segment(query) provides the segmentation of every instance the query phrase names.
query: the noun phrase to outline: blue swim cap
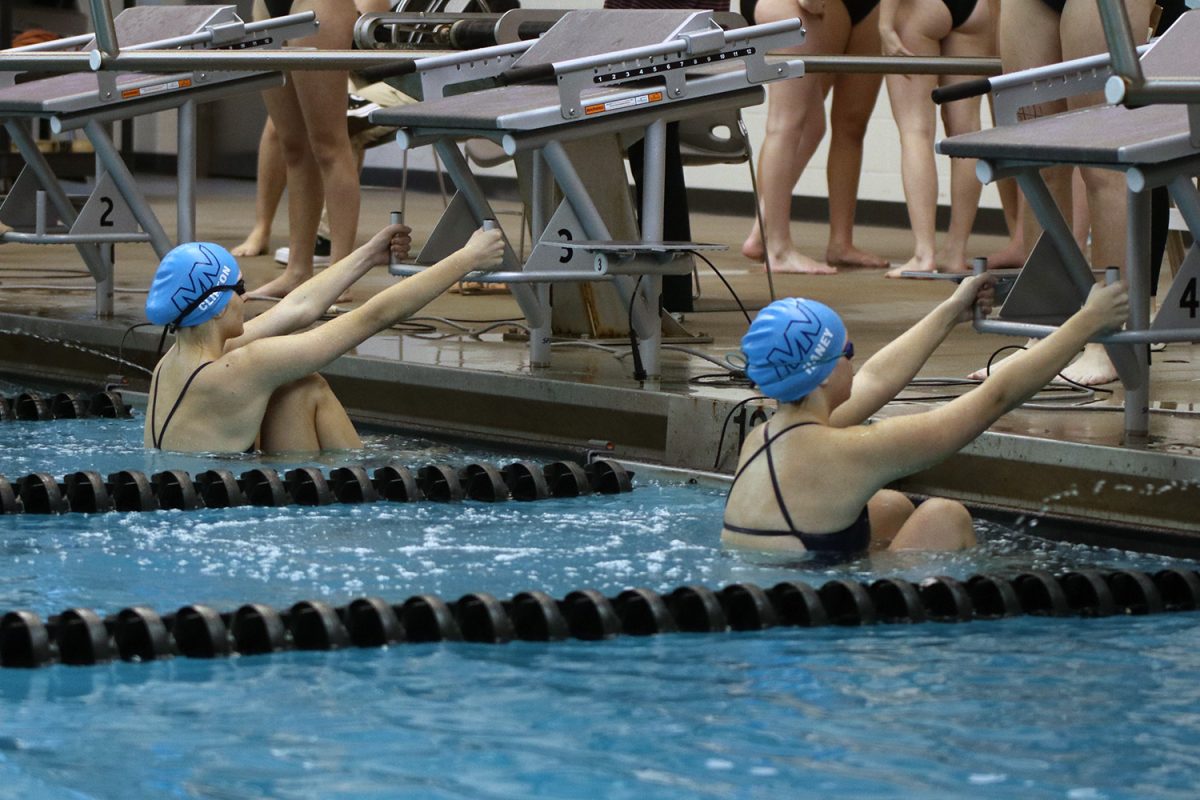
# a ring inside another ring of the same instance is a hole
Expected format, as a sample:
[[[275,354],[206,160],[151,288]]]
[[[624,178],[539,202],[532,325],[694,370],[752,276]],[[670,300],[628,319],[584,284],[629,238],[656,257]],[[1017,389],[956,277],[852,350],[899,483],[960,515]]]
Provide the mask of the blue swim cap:
[[[196,326],[213,318],[225,308],[241,275],[237,261],[224,247],[210,243],[194,242],[181,245],[171,250],[162,260],[156,273],[146,301],[146,316],[154,324],[182,327]],[[220,290],[225,285],[230,290]]]
[[[801,298],[785,298],[772,303],[760,311],[742,340],[741,348],[746,360],[746,374],[765,395],[782,402],[793,402],[801,399],[816,389],[835,368],[847,341],[847,332],[841,319],[831,308],[817,301]]]

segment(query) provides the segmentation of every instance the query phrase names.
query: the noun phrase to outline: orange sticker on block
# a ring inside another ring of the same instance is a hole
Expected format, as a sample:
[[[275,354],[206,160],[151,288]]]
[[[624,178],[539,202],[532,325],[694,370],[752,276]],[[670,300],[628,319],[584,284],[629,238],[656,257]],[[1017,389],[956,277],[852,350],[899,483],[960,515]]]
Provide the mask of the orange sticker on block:
[[[124,99],[130,99],[157,94],[178,89],[189,88],[192,84],[191,79],[182,79],[133,89],[123,90],[120,96]]]
[[[663,92],[651,92],[651,93],[585,106],[584,111],[586,115],[591,115],[626,109],[661,101],[663,97]]]

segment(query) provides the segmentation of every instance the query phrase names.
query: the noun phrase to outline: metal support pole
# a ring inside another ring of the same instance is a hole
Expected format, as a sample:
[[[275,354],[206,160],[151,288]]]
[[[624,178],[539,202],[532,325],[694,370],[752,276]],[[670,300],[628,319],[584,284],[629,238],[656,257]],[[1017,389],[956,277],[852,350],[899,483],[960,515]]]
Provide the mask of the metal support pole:
[[[45,192],[60,219],[68,229],[75,223],[77,216],[71,201],[28,130],[19,121],[9,121],[4,124],[10,137],[17,147],[19,152]],[[76,247],[93,278],[99,283],[111,278],[109,266],[103,259],[97,246],[89,243],[77,243]]]
[[[115,243],[97,243],[97,252],[106,265],[106,277],[102,280],[97,280],[95,290],[95,302],[97,318],[111,318],[114,312],[115,264]],[[101,159],[97,154],[94,158],[94,173],[97,188],[107,171]],[[112,124],[107,124],[106,129],[110,137],[112,132]]]
[[[523,310],[528,306],[539,309],[538,317],[524,312],[530,327],[529,336],[529,346],[530,366],[536,368],[545,368],[551,365],[552,320],[550,311],[552,286],[548,282],[535,284],[510,284],[510,288]]]
[[[553,178],[544,159],[540,150],[534,150],[532,154],[531,225],[532,238],[535,242],[540,240],[554,211],[554,187]]]
[[[548,287],[513,284],[510,289],[530,327],[530,348],[531,366],[549,366],[551,320]],[[477,224],[486,219],[495,219],[495,213],[471,172],[468,163],[455,142],[449,139],[442,139],[435,144],[435,148],[460,194],[466,201]],[[517,271],[523,266],[506,239],[503,263],[507,269]]]
[[[110,175],[140,225],[148,235],[157,255],[162,259],[173,246],[128,169],[100,123],[93,121],[85,125],[85,132],[97,155]]]
[[[90,4],[93,26],[98,47],[106,56],[115,57],[120,53],[113,15],[108,0],[90,0]]]
[[[1127,192],[1126,276],[1129,295],[1130,313],[1126,328],[1131,331],[1146,331],[1150,325],[1150,192]],[[1138,373],[1136,385],[1126,384],[1124,417],[1125,427],[1125,445],[1145,444],[1149,435],[1149,345],[1142,344],[1129,346],[1135,357],[1132,361]]]
[[[666,123],[659,119],[646,126],[644,140],[641,224],[642,241],[648,243],[663,242],[664,229],[666,134]],[[638,345],[647,377],[653,379],[661,376],[660,355],[662,328],[658,307],[661,290],[661,276],[645,275],[640,280],[638,297],[634,302],[631,322],[638,336]]]
[[[532,156],[531,219],[531,235],[534,242],[539,241],[544,233],[554,210],[554,186],[553,177],[540,150],[533,150]],[[552,320],[551,307],[552,285],[545,283],[533,285],[526,290],[533,292],[532,299],[541,308],[546,310],[537,326],[533,325],[533,319],[526,315],[530,326],[529,338],[531,367],[543,368],[551,365]]]
[[[467,161],[453,140],[444,138],[435,145],[435,149],[456,187],[467,203],[477,225],[486,219],[495,219],[496,215],[482,190],[474,179]],[[503,262],[507,270],[519,270],[521,265],[515,253],[506,241]]]
[[[641,215],[642,241],[648,243],[663,242],[663,219],[665,196],[666,124],[660,118],[645,127],[642,189],[643,193]]]
[[[567,200],[575,213],[589,240],[608,241],[612,238],[604,221],[591,199],[587,189],[571,162],[561,143],[557,141],[549,141],[542,149],[542,155],[552,171]]]
[[[1035,169],[1027,169],[1015,176],[1031,208],[1052,242],[1066,269],[1069,278],[1078,290],[1081,304],[1096,282],[1087,260],[1079,249],[1070,229],[1041,176]],[[1143,373],[1130,346],[1106,345],[1106,350],[1127,390],[1140,388]]]
[[[196,126],[197,122],[196,103],[190,99],[178,108],[177,180],[178,199],[177,204],[177,244],[195,241],[196,198],[195,194],[196,182],[197,136]]]
[[[1144,82],[1144,77],[1137,54],[1135,42],[1124,3],[1120,0],[1098,0],[1098,9],[1104,33],[1112,59],[1112,67],[1114,74],[1125,80],[1127,86],[1140,87]]]
[[[1168,186],[1171,197],[1193,236],[1200,238],[1200,193],[1198,193],[1194,178],[1186,174],[1179,174],[1171,181]]]

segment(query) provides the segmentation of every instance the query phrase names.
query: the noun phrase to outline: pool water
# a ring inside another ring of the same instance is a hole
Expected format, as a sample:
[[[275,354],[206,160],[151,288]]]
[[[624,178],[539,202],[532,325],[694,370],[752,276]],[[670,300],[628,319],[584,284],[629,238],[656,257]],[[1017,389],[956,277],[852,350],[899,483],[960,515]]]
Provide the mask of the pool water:
[[[179,797],[648,798],[826,796],[1191,797],[1200,776],[1200,642],[1194,613],[1095,620],[1016,619],[996,622],[624,638],[605,642],[415,645],[321,653],[0,671],[0,797]],[[195,602],[227,610],[250,601],[285,607],[305,598],[340,604],[370,594],[396,603],[413,594],[513,593],[537,588],[559,597],[576,588],[594,588],[611,595],[634,585],[665,592],[682,584],[860,579],[1098,566],[1153,570],[1192,562],[1047,542],[991,523],[979,524],[980,546],[957,554],[887,554],[836,568],[723,551],[716,544],[723,499],[719,490],[640,478],[633,493],[527,503],[391,504],[0,518],[0,610],[30,609],[44,616],[77,605],[108,612],[138,603],[165,612]],[[0,424],[0,473],[184,469],[193,473],[219,465],[238,472],[264,462],[144,453],[138,419]],[[507,461],[503,455],[392,435],[370,436],[363,451],[324,456],[322,464]]]

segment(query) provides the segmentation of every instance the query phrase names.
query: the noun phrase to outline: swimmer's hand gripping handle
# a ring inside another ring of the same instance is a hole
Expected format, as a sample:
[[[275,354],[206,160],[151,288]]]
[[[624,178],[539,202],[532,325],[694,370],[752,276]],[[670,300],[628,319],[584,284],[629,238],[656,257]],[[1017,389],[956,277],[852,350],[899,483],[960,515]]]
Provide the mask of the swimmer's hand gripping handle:
[[[390,214],[390,224],[395,225],[404,223],[404,211],[392,211]],[[395,259],[391,252],[390,245],[389,246],[389,267],[399,264]]]
[[[986,94],[991,91],[990,81],[986,78],[979,78],[965,81],[934,89],[931,94],[932,99],[935,104],[941,104]]]
[[[987,269],[987,259],[983,257],[977,257],[972,260],[972,275],[982,275]],[[972,307],[973,317],[973,321],[977,323],[984,320],[984,315],[977,303]]]

